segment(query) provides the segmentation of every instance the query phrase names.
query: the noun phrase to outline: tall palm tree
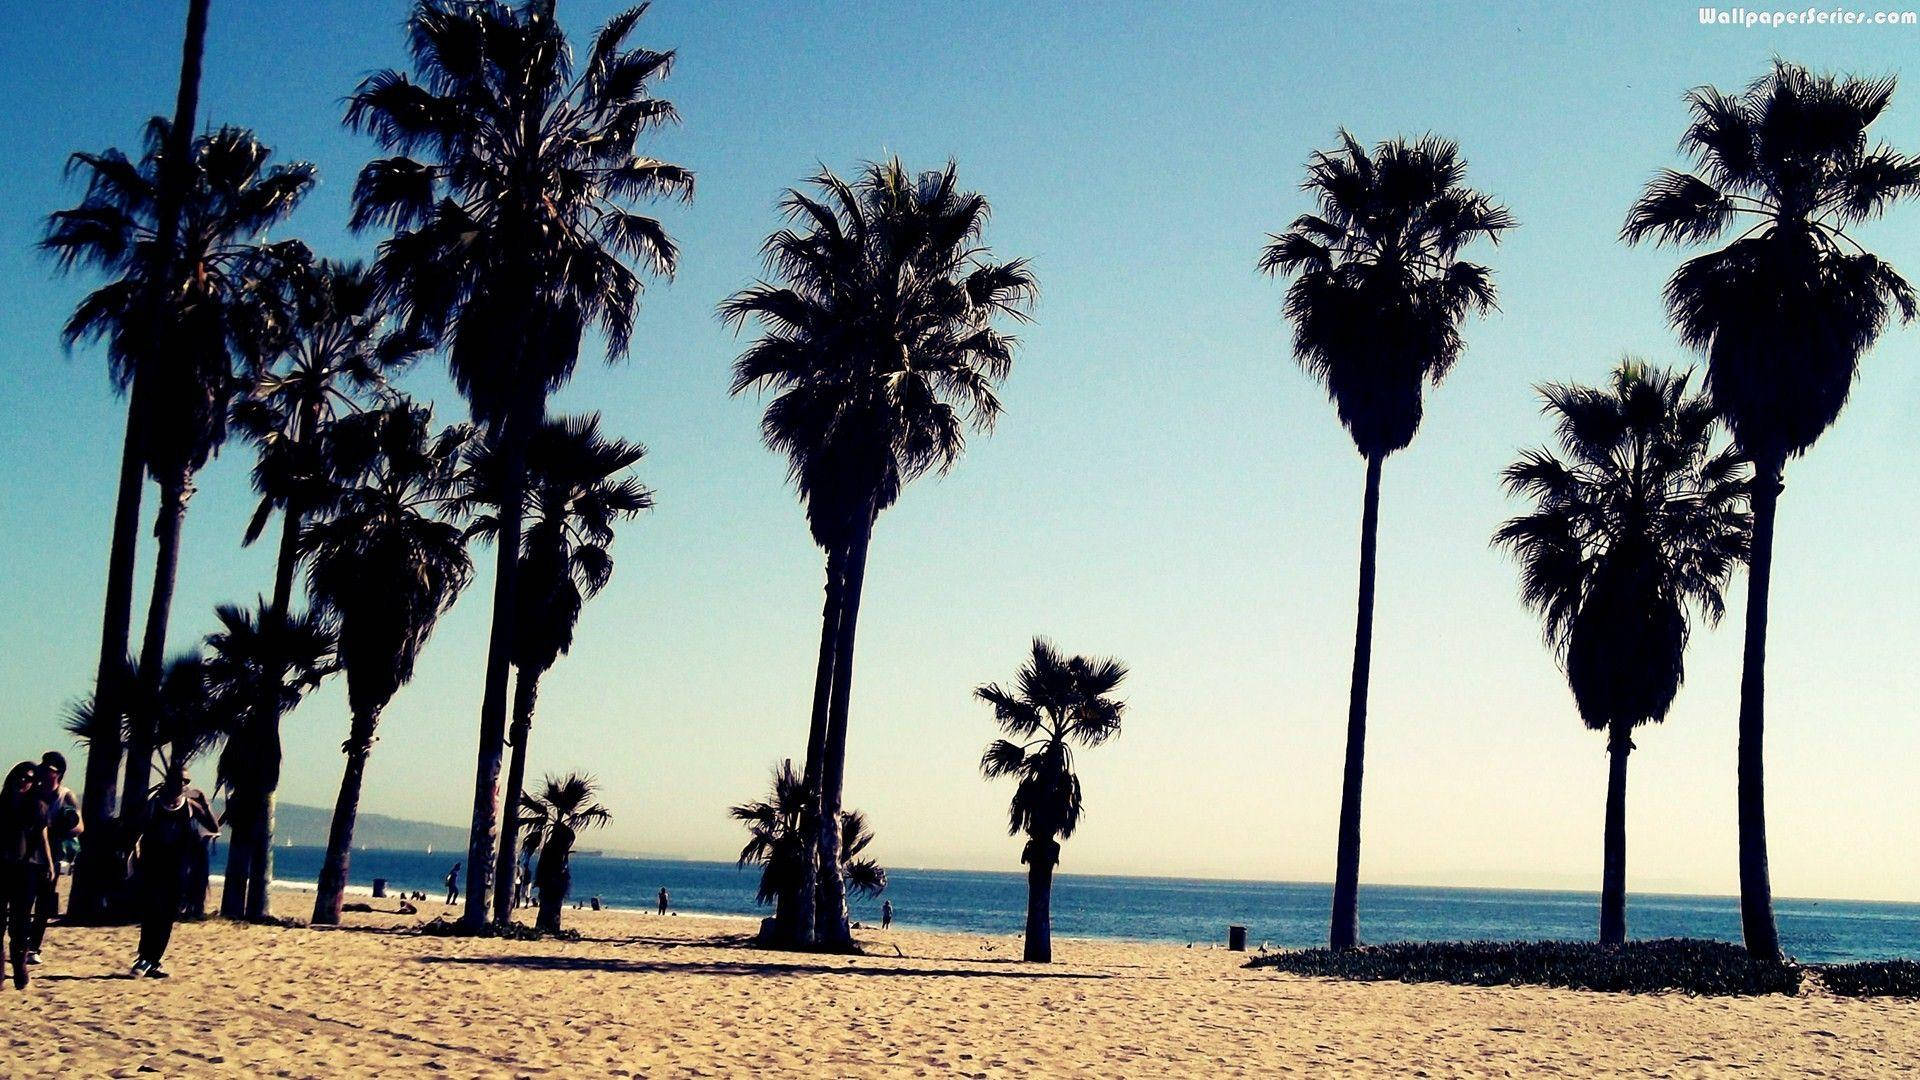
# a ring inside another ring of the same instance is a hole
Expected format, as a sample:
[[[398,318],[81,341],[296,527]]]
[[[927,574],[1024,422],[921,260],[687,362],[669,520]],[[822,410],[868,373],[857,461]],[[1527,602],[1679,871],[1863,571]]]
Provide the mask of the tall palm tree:
[[[415,661],[437,622],[470,579],[472,568],[460,529],[439,515],[454,492],[471,431],[459,425],[431,435],[431,410],[408,402],[339,419],[333,426],[343,475],[350,478],[329,515],[305,527],[298,545],[308,560],[309,603],[336,621],[338,662],[346,674],[352,719],[349,736],[343,746],[347,761],[332,821],[312,919],[316,923],[338,923],[348,870],[361,786],[380,715],[396,691],[412,678]]]
[[[516,672],[507,790],[520,791],[524,783],[528,741],[541,678],[570,647],[584,603],[605,588],[614,567],[610,551],[616,523],[634,518],[654,505],[652,492],[632,476],[621,476],[646,454],[644,445],[601,435],[599,414],[546,420],[528,445],[522,546],[513,660]],[[469,537],[495,538],[500,528],[499,502],[502,474],[500,455],[484,445],[474,456],[467,503],[487,508],[468,529]],[[517,830],[511,825],[502,831],[495,872],[496,881],[512,882],[517,858]],[[501,887],[494,894],[494,920],[503,925],[511,920],[513,889]]]
[[[415,81],[393,69],[368,76],[350,98],[346,124],[374,135],[394,156],[369,162],[356,182],[353,226],[391,226],[395,235],[382,243],[375,271],[410,325],[446,343],[452,376],[503,455],[505,487],[475,785],[464,923],[476,927],[486,922],[500,801],[499,778],[507,716],[526,446],[542,419],[547,395],[571,377],[584,327],[595,324],[605,336],[610,360],[627,352],[642,284],[629,259],[658,274],[672,274],[678,252],[659,221],[630,211],[636,200],[661,196],[692,197],[692,173],[634,152],[639,138],[678,115],[650,90],[670,69],[674,56],[625,44],[647,5],[627,9],[600,28],[579,71],[550,0],[417,0],[408,26]]]
[[[1284,233],[1271,235],[1258,263],[1262,272],[1291,277],[1283,310],[1293,326],[1293,351],[1301,366],[1322,384],[1366,463],[1356,627],[1330,936],[1331,947],[1342,950],[1356,944],[1362,783],[1371,651],[1381,470],[1386,457],[1410,444],[1421,421],[1424,386],[1445,376],[1465,348],[1459,329],[1466,314],[1492,310],[1497,296],[1488,268],[1458,258],[1464,248],[1482,237],[1496,242],[1516,224],[1509,212],[1466,184],[1466,165],[1454,143],[1433,136],[1383,141],[1370,153],[1350,134],[1342,130],[1338,149],[1313,153],[1303,187],[1317,198],[1318,212],[1299,216]]]
[[[192,140],[173,257],[163,260],[174,276],[159,302],[139,269],[161,257],[146,253],[162,243],[154,215],[171,138],[169,125],[157,119],[149,125],[147,150],[138,165],[116,150],[73,156],[74,167],[89,173],[88,194],[80,206],[53,214],[42,245],[66,265],[86,262],[123,275],[85,298],[65,326],[67,342],[105,338],[117,379],[135,389],[139,459],[161,490],[155,528],[157,553],[137,675],[149,690],[160,677],[177,568],[180,531],[195,475],[225,439],[228,408],[236,387],[235,354],[261,339],[271,309],[264,284],[277,264],[305,259],[305,246],[293,241],[266,245],[261,237],[294,210],[314,183],[314,168],[305,162],[271,166],[271,151],[247,131],[230,126]],[[131,730],[123,788],[130,793],[147,790],[153,738],[137,723]],[[137,821],[145,800],[129,797],[121,813]]]
[[[1705,398],[1688,394],[1689,379],[1627,360],[1618,367],[1605,388],[1553,385],[1539,388],[1547,412],[1554,417],[1564,459],[1545,449],[1527,451],[1503,474],[1509,492],[1535,501],[1533,511],[1503,523],[1493,539],[1516,555],[1522,565],[1522,599],[1543,617],[1545,639],[1559,659],[1586,727],[1607,733],[1610,762],[1605,814],[1599,940],[1618,945],[1626,938],[1626,780],[1635,727],[1664,720],[1684,678],[1684,657],[1694,611],[1713,627],[1724,613],[1723,589],[1748,552],[1750,520],[1746,463],[1732,447],[1713,448],[1718,419]]]
[[[269,914],[270,863],[262,866],[263,849],[269,859],[273,797],[281,772],[280,718],[336,669],[334,631],[318,613],[308,612],[299,617],[282,616],[278,607],[263,604],[258,612],[224,604],[215,611],[222,628],[207,638],[206,685],[226,738],[219,764],[219,782],[228,790],[227,821],[231,831],[220,911],[229,918],[260,918]]]
[[[136,386],[137,354],[110,352],[117,389],[130,394],[111,536],[100,649],[93,702],[102,717],[124,716],[125,708],[116,703],[120,680],[131,683],[128,659],[137,536],[146,466],[140,452],[143,395]],[[69,907],[70,918],[97,919],[118,859],[113,857],[119,842],[111,823],[118,810],[118,779],[123,745],[119,738],[89,742],[82,811],[93,827],[85,834]],[[125,247],[109,244],[112,253],[61,255],[63,268],[82,258],[133,280],[157,329],[165,283],[174,277],[181,200],[186,178],[183,170],[169,167],[157,172],[149,189],[155,238],[166,238],[167,243],[148,243],[138,259]],[[189,157],[188,141],[195,127],[209,0],[189,0],[175,108],[164,161],[183,162]],[[107,197],[96,208],[83,203],[79,210],[112,212],[121,202],[106,192]],[[122,721],[110,719],[109,726],[118,732]]]
[[[540,891],[540,903],[535,924],[544,931],[561,931],[561,913],[571,885],[570,857],[579,831],[603,826],[611,820],[611,812],[594,800],[598,785],[592,777],[570,774],[564,778],[548,777],[541,795],[521,794],[521,804],[528,816],[522,818],[528,850],[538,850],[534,880]]]
[[[959,188],[955,164],[914,176],[897,159],[868,165],[852,184],[826,170],[782,199],[782,209],[795,226],[770,235],[764,249],[768,273],[783,284],[762,281],[723,302],[719,315],[736,329],[752,319],[765,331],[735,362],[733,391],[777,390],[762,420],[768,446],[786,455],[815,539],[827,553],[827,583],[805,778],[814,798],[818,853],[807,876],[817,875],[818,909],[796,921],[803,945],[852,948],[841,878],[818,868],[839,865],[839,821],[857,620],[873,523],[911,479],[950,468],[963,453],[967,431],[989,432],[1001,408],[995,387],[1010,371],[1015,340],[993,325],[1003,316],[1024,322],[1037,287],[1024,259],[994,262],[981,238],[990,209],[983,196]],[[803,886],[797,899],[803,913],[816,902],[813,886]]]
[[[242,541],[248,545],[259,539],[276,509],[282,518],[271,602],[262,619],[287,623],[290,644],[301,644],[300,623],[291,610],[293,583],[299,561],[296,542],[305,516],[324,507],[334,493],[326,453],[326,426],[339,414],[359,411],[362,399],[384,395],[387,374],[413,361],[427,346],[419,336],[389,326],[371,275],[359,264],[323,260],[289,266],[276,299],[279,318],[250,375],[247,393],[234,409],[234,421],[255,443],[258,453],[253,482],[261,497]],[[260,714],[247,748],[262,754],[265,786],[250,787],[244,796],[258,802],[241,810],[252,831],[233,833],[222,915],[257,918],[267,914],[279,757],[279,714]],[[265,704],[281,700],[271,680],[261,684],[270,695]],[[236,885],[234,870],[244,870],[249,876]]]
[[[1035,638],[1029,660],[1019,670],[1012,690],[991,683],[977,688],[975,696],[993,708],[996,721],[1007,737],[991,743],[980,761],[985,777],[1017,776],[1017,786],[1010,806],[1009,835],[1028,834],[1021,861],[1028,866],[1029,895],[1023,959],[1042,963],[1051,962],[1051,888],[1053,872],[1060,859],[1060,841],[1072,837],[1083,810],[1081,782],[1075,771],[1071,743],[1090,749],[1119,734],[1126,704],[1109,697],[1129,673],[1122,663],[1108,658],[1066,657],[1044,638]]]
[[[1669,314],[1685,343],[1707,356],[1706,390],[1754,468],[1753,545],[1746,612],[1737,770],[1742,927],[1746,947],[1757,960],[1779,958],[1766,845],[1763,744],[1766,637],[1776,511],[1786,461],[1807,451],[1839,416],[1861,361],[1892,315],[1909,322],[1919,310],[1913,288],[1894,268],[1861,247],[1846,230],[1884,214],[1895,202],[1920,194],[1920,160],[1868,141],[1868,129],[1888,106],[1896,80],[1837,78],[1778,61],[1770,72],[1737,95],[1702,86],[1687,94],[1692,120],[1681,142],[1696,171],[1663,170],[1649,183],[1622,228],[1627,243],[1707,244],[1734,233],[1732,242],[1683,263],[1665,286]]]
[[[789,758],[774,770],[772,788],[766,800],[731,806],[729,816],[745,824],[751,836],[739,855],[739,866],[758,865],[762,868],[755,902],[774,905],[775,944],[793,940],[792,923],[799,915],[794,906],[805,876],[805,868],[814,858],[816,837],[811,825],[811,793]],[[862,812],[849,810],[841,813],[841,876],[847,893],[872,898],[883,894],[887,884],[886,871],[864,853],[875,837]]]

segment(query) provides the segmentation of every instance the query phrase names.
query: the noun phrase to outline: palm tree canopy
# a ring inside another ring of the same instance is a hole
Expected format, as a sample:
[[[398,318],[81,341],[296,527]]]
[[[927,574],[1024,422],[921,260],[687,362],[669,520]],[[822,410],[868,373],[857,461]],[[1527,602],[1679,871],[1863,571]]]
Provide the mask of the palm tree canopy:
[[[528,848],[539,848],[558,830],[563,830],[568,839],[587,828],[602,827],[611,821],[611,811],[593,800],[599,791],[597,781],[591,776],[569,774],[564,777],[547,776],[541,794],[521,793],[522,816],[520,821]]]
[[[1622,731],[1664,718],[1684,677],[1683,657],[1693,610],[1715,625],[1724,613],[1723,590],[1749,552],[1751,517],[1746,505],[1751,482],[1746,460],[1732,447],[1714,448],[1717,414],[1703,396],[1689,393],[1690,375],[1665,372],[1631,360],[1621,363],[1605,388],[1553,385],[1540,388],[1545,411],[1555,419],[1562,457],[1544,449],[1527,451],[1503,474],[1510,493],[1534,500],[1535,510],[1505,522],[1494,538],[1521,561],[1523,601],[1543,616],[1545,638],[1562,663],[1587,727]]]
[[[359,411],[365,398],[385,396],[388,375],[408,365],[430,346],[421,336],[390,324],[370,273],[361,263],[322,260],[285,264],[274,283],[278,318],[249,375],[247,393],[233,408],[233,422],[254,441],[260,453],[252,477],[261,500],[247,530],[245,542],[256,540],[274,510],[293,503],[310,508],[321,506],[332,494],[320,429],[338,415]]]
[[[1629,212],[1621,236],[1630,243],[1707,244],[1734,233],[1731,243],[1683,263],[1665,287],[1670,316],[1686,343],[1707,355],[1707,389],[1738,442],[1756,461],[1780,461],[1808,450],[1844,407],[1862,355],[1895,312],[1905,322],[1920,312],[1912,285],[1847,234],[1850,227],[1881,217],[1893,203],[1920,194],[1920,160],[1868,140],[1868,129],[1890,103],[1896,80],[1825,76],[1779,60],[1770,72],[1737,95],[1702,86],[1686,96],[1693,117],[1681,144],[1695,171],[1661,170]]]
[[[660,222],[630,210],[635,201],[662,196],[692,197],[693,175],[679,166],[640,155],[635,148],[643,134],[678,118],[671,102],[652,96],[652,85],[669,73],[675,55],[625,44],[647,5],[624,10],[600,29],[579,69],[549,0],[418,0],[409,21],[413,76],[389,69],[366,77],[349,100],[345,121],[396,155],[368,163],[355,184],[352,226],[390,226],[395,234],[381,245],[376,272],[410,326],[448,343],[451,373],[481,422],[496,423],[513,405],[561,385],[572,372],[584,327],[598,325],[614,359],[626,353],[643,283],[625,260],[638,260],[656,274],[672,274],[677,249]]]
[[[1008,737],[991,743],[980,762],[985,777],[1015,776],[1019,780],[1010,806],[1009,835],[1025,831],[1038,843],[1071,837],[1082,814],[1081,785],[1073,766],[1072,743],[1086,748],[1098,745],[1119,734],[1126,703],[1109,696],[1129,674],[1123,664],[1110,658],[1066,657],[1046,638],[1034,638],[1030,659],[1019,669],[1013,690],[992,683],[975,689],[975,697],[993,707],[996,722]]]
[[[1458,258],[1464,248],[1482,237],[1496,243],[1517,223],[1506,209],[1465,184],[1466,163],[1453,142],[1432,136],[1382,141],[1370,153],[1343,129],[1338,149],[1313,153],[1303,188],[1315,196],[1319,211],[1297,217],[1285,232],[1271,235],[1258,264],[1263,272],[1291,277],[1283,308],[1294,329],[1294,353],[1301,366],[1323,385],[1362,454],[1380,457],[1408,446],[1420,426],[1424,383],[1440,381],[1464,349],[1459,326],[1466,313],[1491,311],[1497,298],[1489,269]]]
[[[1002,409],[995,387],[1009,374],[1016,340],[993,325],[1002,316],[1024,322],[1038,289],[1025,259],[994,262],[980,239],[990,211],[983,196],[959,188],[955,164],[913,176],[897,159],[869,164],[852,184],[825,170],[785,196],[780,207],[793,225],[771,235],[763,248],[769,277],[727,299],[718,312],[736,330],[751,319],[765,331],[734,363],[734,394],[753,388],[777,391],[762,420],[767,445],[786,456],[816,540],[829,547],[865,513],[876,514],[895,500],[902,486],[921,474],[948,469],[964,450],[966,431],[990,429]]]
[[[653,506],[653,491],[626,472],[648,453],[644,444],[604,436],[598,413],[549,419],[531,435],[526,451],[525,522],[521,544],[520,581],[516,594],[514,663],[524,671],[543,672],[569,650],[583,604],[606,586],[613,570],[611,547],[617,523],[633,519]],[[500,532],[499,505],[505,485],[501,457],[490,443],[481,442],[470,453],[469,485],[460,502],[460,511],[476,515],[467,530],[469,536],[494,541]]]
[[[767,905],[802,882],[804,861],[812,856],[813,837],[803,823],[812,801],[804,781],[789,759],[774,770],[772,788],[767,800],[731,806],[728,815],[746,825],[750,838],[739,854],[739,866],[760,865],[762,869],[756,901]],[[875,838],[864,814],[854,809],[841,813],[841,845],[842,875],[849,891],[869,897],[879,896],[887,886],[887,872],[864,853]]]
[[[148,124],[145,150],[137,163],[117,150],[72,155],[68,172],[87,175],[87,192],[79,206],[52,214],[41,245],[63,270],[85,265],[118,277],[85,297],[64,326],[66,344],[103,339],[116,386],[128,388],[140,370],[150,371],[140,429],[142,456],[150,472],[162,476],[197,470],[224,440],[229,403],[236,387],[234,355],[250,353],[268,332],[274,309],[263,286],[279,264],[304,261],[309,253],[299,241],[264,243],[265,233],[294,210],[314,184],[315,170],[310,163],[269,164],[273,152],[245,129],[226,127],[193,139],[176,246],[169,256],[157,235],[158,191],[170,123],[157,117]],[[170,281],[152,280],[160,267],[171,265]]]
[[[227,740],[219,765],[219,780],[231,790],[237,778],[268,791],[277,786],[280,766],[277,719],[298,704],[305,694],[338,669],[335,654],[337,637],[328,619],[316,611],[278,621],[266,615],[268,604],[262,600],[254,610],[227,604],[215,609],[221,628],[207,638],[205,669],[206,691]]]
[[[350,701],[356,713],[379,709],[411,677],[414,663],[439,616],[449,608],[470,579],[472,569],[461,530],[439,515],[457,489],[463,452],[472,439],[472,430],[459,425],[431,435],[432,410],[408,402],[345,417],[333,424],[340,494],[332,509],[302,530],[298,547],[308,559],[307,582],[313,608],[337,620],[339,664],[347,673]]]

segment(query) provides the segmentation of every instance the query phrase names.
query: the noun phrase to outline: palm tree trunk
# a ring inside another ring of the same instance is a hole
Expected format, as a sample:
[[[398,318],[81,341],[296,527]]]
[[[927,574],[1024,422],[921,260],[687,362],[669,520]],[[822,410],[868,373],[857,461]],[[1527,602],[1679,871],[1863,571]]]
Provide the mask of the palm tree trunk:
[[[1357,897],[1361,836],[1361,804],[1377,554],[1378,511],[1383,454],[1370,454],[1367,461],[1361,540],[1359,583],[1354,652],[1339,825],[1336,870],[1331,914],[1330,947],[1345,950],[1357,944]]]
[[[1742,931],[1750,957],[1763,962],[1776,962],[1781,954],[1773,911],[1766,834],[1764,787],[1764,677],[1771,570],[1777,503],[1782,487],[1783,461],[1757,462],[1752,497],[1753,520],[1737,750],[1737,788]]]
[[[1626,941],[1626,796],[1629,754],[1633,748],[1629,730],[1623,727],[1608,733],[1609,775],[1605,811],[1603,847],[1603,879],[1601,897],[1599,944],[1618,945]]]
[[[244,793],[236,789],[229,794],[226,815],[230,833],[219,911],[222,918],[239,919],[246,917],[247,901],[251,884],[254,852],[253,841],[257,833],[255,822],[255,799],[251,792]]]
[[[507,687],[515,628],[516,596],[526,477],[526,442],[538,417],[518,410],[505,420],[501,429],[504,472],[499,518],[495,585],[467,864],[467,893],[461,924],[476,930],[487,923],[499,818],[500,794],[499,787],[507,714]]]
[[[561,930],[561,913],[570,888],[570,871],[562,870],[559,874],[540,883],[540,902],[536,917],[536,925],[540,930],[556,933]],[[542,852],[542,859],[546,859],[546,853]]]
[[[179,542],[187,502],[193,492],[191,478],[183,473],[163,480],[158,517],[155,524],[156,556],[152,586],[143,637],[138,676],[141,692],[149,696],[157,690],[165,665],[166,636],[177,579]],[[156,746],[152,718],[142,716],[132,724],[123,790],[127,797],[121,816],[136,832],[144,814],[146,799],[151,783],[151,759]]]
[[[1029,893],[1024,942],[1024,960],[1028,962],[1051,963],[1051,886],[1054,868],[1058,860],[1059,844],[1049,839],[1033,838],[1029,843],[1027,862]]]
[[[348,882],[352,844],[365,769],[379,716],[379,708],[373,708],[356,715],[353,720],[349,739],[344,747],[347,761],[330,826],[329,839],[317,887],[315,904],[311,919],[312,924],[334,925],[339,923],[345,888]]]
[[[841,952],[853,949],[846,905],[845,884],[841,871],[841,816],[849,706],[857,624],[874,516],[872,508],[861,511],[844,560],[837,638],[827,726],[822,746],[821,793],[816,833],[818,840],[819,905],[815,914],[816,946]]]
[[[274,863],[272,840],[277,809],[277,795],[273,792],[266,792],[258,805],[254,826],[255,836],[249,868],[249,882],[247,891],[245,917],[250,920],[263,919],[271,915],[271,887]]]
[[[493,901],[493,920],[503,926],[511,922],[515,893],[513,883],[515,879],[518,837],[517,822],[520,796],[524,788],[528,738],[537,700],[540,673],[521,668],[516,675],[513,725],[503,821],[495,870],[495,880],[498,884]]]
[[[801,826],[804,831],[818,831],[819,815],[813,811],[821,802],[822,759],[829,715],[840,620],[840,584],[843,556],[838,549],[829,549],[820,639],[803,781],[810,805],[804,813]],[[816,943],[815,924],[819,902],[820,866],[814,846],[808,846],[800,880],[777,905],[789,915],[776,923],[786,928],[790,939],[780,943],[791,947],[810,947]]]

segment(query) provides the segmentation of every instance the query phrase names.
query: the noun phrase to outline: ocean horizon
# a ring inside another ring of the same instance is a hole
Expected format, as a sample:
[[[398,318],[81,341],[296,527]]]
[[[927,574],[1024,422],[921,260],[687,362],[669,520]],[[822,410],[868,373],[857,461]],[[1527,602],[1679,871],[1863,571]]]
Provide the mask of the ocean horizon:
[[[1053,928],[1057,937],[1188,944],[1225,942],[1228,925],[1246,925],[1251,949],[1324,946],[1332,885],[1323,883],[1060,873],[1054,879]],[[1597,934],[1598,891],[1361,884],[1361,939],[1366,942],[1460,940],[1590,940]],[[759,869],[715,861],[576,855],[572,900],[620,909],[653,910],[658,888],[667,887],[674,912],[756,919],[771,913],[754,902]],[[1020,934],[1025,923],[1026,881],[1023,872],[892,868],[883,898],[850,900],[853,919],[877,926],[882,900],[893,901],[896,925],[910,929],[989,934]],[[1783,950],[1809,964],[1920,957],[1920,902],[1776,898]],[[1738,899],[1731,896],[1629,893],[1628,926],[1630,939],[1681,937],[1740,941]],[[385,879],[389,893],[421,890],[435,903],[445,896],[444,877],[463,851],[429,852],[374,848],[353,852],[351,893],[369,896],[374,878]],[[317,846],[276,848],[276,884],[312,889],[325,851]]]

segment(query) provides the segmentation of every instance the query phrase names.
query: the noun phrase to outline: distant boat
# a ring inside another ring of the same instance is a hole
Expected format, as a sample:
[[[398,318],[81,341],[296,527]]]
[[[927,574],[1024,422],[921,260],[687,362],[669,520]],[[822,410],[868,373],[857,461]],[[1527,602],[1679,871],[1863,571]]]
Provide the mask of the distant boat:
[[[593,849],[595,850],[576,850],[573,854],[586,857],[604,857],[604,850]]]

